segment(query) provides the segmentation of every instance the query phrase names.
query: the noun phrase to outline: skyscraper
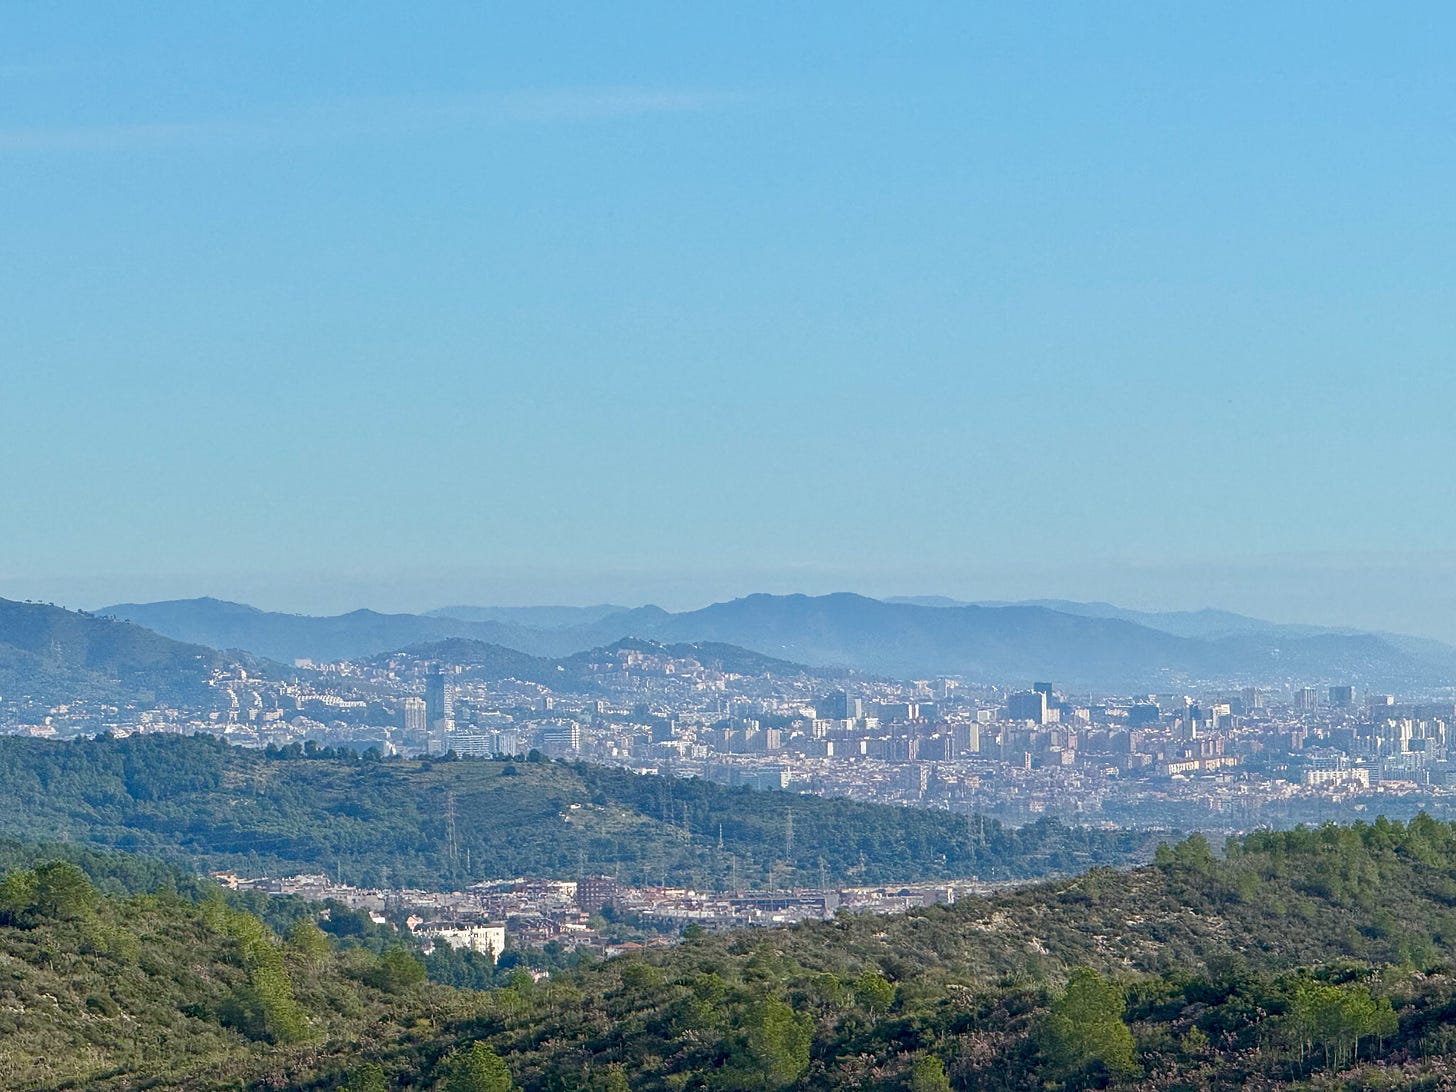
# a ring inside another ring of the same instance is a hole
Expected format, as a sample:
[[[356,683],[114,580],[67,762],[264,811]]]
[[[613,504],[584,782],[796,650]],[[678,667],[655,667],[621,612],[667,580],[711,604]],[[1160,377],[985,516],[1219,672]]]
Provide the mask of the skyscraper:
[[[1009,696],[1007,704],[1007,718],[1011,720],[1027,720],[1038,725],[1047,724],[1047,695],[1039,689],[1014,693]]]
[[[435,743],[442,754],[447,736],[454,727],[454,693],[439,664],[432,664],[425,671],[425,725],[430,733],[431,752],[435,750]]]
[[[852,698],[841,688],[817,700],[816,706],[821,718],[835,720],[858,719],[863,715],[862,699]]]

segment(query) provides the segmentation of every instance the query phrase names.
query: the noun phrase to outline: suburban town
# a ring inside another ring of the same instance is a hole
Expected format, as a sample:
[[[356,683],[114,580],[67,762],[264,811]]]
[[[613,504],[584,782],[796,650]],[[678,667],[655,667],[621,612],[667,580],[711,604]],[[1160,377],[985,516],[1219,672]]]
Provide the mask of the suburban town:
[[[674,943],[686,929],[723,930],[748,926],[768,926],[831,918],[838,910],[886,914],[939,904],[952,905],[958,897],[987,894],[1017,885],[1010,881],[823,888],[786,891],[701,893],[688,888],[631,886],[602,874],[566,880],[521,878],[480,881],[462,891],[438,892],[415,889],[370,889],[337,882],[321,874],[275,878],[243,877],[223,871],[213,876],[228,889],[297,896],[321,904],[336,903],[368,914],[375,925],[409,932],[427,951],[438,943],[497,959],[507,950],[547,949],[563,955],[584,950],[603,957]]]

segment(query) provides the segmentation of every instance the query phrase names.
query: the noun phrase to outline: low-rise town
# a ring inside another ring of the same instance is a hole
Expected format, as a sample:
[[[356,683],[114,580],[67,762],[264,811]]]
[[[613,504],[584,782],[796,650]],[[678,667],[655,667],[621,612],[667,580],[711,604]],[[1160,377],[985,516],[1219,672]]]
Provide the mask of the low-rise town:
[[[439,943],[498,959],[506,949],[542,948],[552,944],[561,955],[586,950],[605,957],[649,946],[671,944],[688,927],[716,930],[830,919],[839,910],[878,913],[896,913],[1016,886],[1012,881],[976,882],[705,893],[686,888],[629,885],[600,874],[569,880],[523,878],[480,881],[460,891],[438,892],[415,889],[359,888],[319,874],[280,878],[244,877],[221,871],[213,876],[228,889],[296,896],[322,905],[337,904],[368,913],[374,924],[409,932],[427,952]]]

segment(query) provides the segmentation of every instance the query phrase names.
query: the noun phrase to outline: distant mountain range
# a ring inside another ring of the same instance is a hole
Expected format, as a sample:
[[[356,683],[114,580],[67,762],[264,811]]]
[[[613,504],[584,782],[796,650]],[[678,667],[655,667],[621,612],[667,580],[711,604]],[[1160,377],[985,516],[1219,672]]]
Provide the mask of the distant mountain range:
[[[1444,671],[1456,663],[1456,648],[1436,640],[1380,631],[1366,631],[1350,627],[1336,627],[1272,622],[1233,612],[1215,609],[1157,612],[1133,610],[1098,601],[1084,602],[1055,599],[1040,599],[1016,601],[961,601],[939,596],[887,598],[886,602],[949,607],[972,606],[994,607],[1009,606],[1038,606],[1065,613],[1104,618],[1117,618],[1182,637],[1213,640],[1237,637],[1298,639],[1315,636],[1377,636],[1416,659]]]
[[[250,606],[209,598],[138,604],[120,604],[104,608],[96,614],[133,622],[175,639],[223,649],[238,649],[285,663],[304,658],[321,662],[355,659],[412,645],[454,637],[463,637],[530,651],[535,629],[493,621],[466,621],[454,617],[380,613],[370,610],[358,610],[339,616],[319,617],[263,611]]]
[[[963,601],[941,596],[919,596],[915,597],[887,597],[884,602],[946,608],[974,606],[988,607],[1031,606],[1088,617],[1120,619],[1184,637],[1214,639],[1231,636],[1258,635],[1307,636],[1319,633],[1355,633],[1361,631],[1306,625],[1274,623],[1227,611],[1212,609],[1161,612],[1139,611],[1103,602],[1085,602],[1055,599]]]
[[[593,615],[596,608],[452,608],[428,614],[386,614],[364,609],[337,616],[322,617],[263,611],[250,606],[209,598],[143,603],[116,604],[96,613],[129,621],[180,640],[242,650],[284,662],[306,659],[322,662],[364,658],[414,645],[455,638],[479,641],[537,655],[555,657],[606,645],[625,636],[654,636],[662,621],[673,616],[657,607],[620,608],[604,616]],[[526,625],[509,617],[557,618],[557,624]]]
[[[226,655],[202,644],[182,643],[132,623],[67,610],[51,605],[0,599],[0,698],[48,705],[79,699],[92,699],[118,703],[130,701],[202,703],[215,696],[206,683],[214,670],[240,662],[257,672],[261,666],[251,655]]]
[[[452,607],[425,615],[385,614],[364,610],[329,618],[281,614],[211,599],[116,605],[98,612],[135,622],[177,639],[219,648],[236,648],[273,659],[351,660],[458,637],[553,660],[630,637],[671,645],[709,642],[801,664],[909,677],[945,674],[1018,685],[1040,678],[1078,689],[1139,690],[1200,683],[1344,682],[1400,690],[1456,685],[1456,649],[1434,641],[1340,629],[1276,624],[1223,611],[1137,612],[1106,604],[1059,601],[968,603],[938,598],[881,600],[845,593],[822,596],[756,594],[678,614],[656,607],[518,608]]]
[[[549,629],[591,624],[609,616],[630,611],[628,607],[604,604],[584,607],[563,606],[492,607],[464,606],[445,607],[425,612],[425,617],[450,618],[472,622],[495,622]]]

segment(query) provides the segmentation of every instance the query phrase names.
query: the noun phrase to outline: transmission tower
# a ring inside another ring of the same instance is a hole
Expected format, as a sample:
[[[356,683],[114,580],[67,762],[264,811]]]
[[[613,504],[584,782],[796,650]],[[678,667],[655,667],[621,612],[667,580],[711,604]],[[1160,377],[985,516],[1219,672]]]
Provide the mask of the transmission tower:
[[[447,791],[445,816],[447,837],[447,853],[452,876],[456,870],[458,863],[458,852],[456,827],[455,796],[453,789]]]

